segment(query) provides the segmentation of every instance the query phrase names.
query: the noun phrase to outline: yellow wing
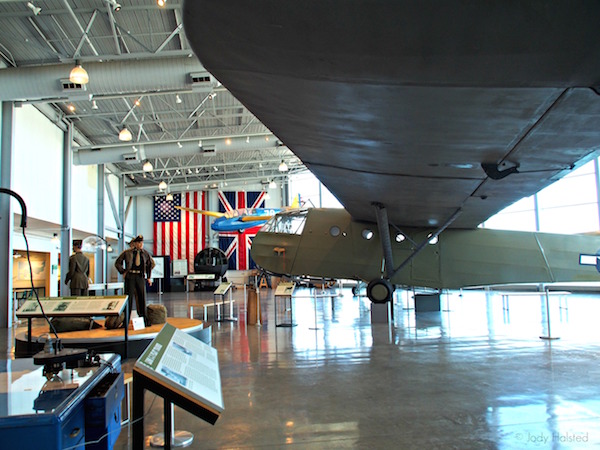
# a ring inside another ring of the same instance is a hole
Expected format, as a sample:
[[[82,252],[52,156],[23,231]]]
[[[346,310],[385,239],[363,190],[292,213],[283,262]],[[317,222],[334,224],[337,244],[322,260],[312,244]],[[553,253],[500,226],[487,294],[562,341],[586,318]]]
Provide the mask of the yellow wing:
[[[248,215],[250,216],[245,216],[241,217],[241,221],[243,222],[260,221],[265,221],[270,219],[274,216],[272,215],[264,215],[260,216],[254,215]]]
[[[219,218],[224,216],[225,214],[223,213],[196,209],[179,206],[175,206],[176,209],[187,211],[195,213]]]

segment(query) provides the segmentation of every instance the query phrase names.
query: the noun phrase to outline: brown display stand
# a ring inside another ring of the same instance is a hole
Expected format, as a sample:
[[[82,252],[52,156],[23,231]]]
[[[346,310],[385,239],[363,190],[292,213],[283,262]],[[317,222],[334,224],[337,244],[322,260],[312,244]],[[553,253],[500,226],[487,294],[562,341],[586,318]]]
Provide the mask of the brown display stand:
[[[262,323],[262,315],[258,305],[259,305],[259,297],[260,293],[253,286],[248,289],[247,308],[247,325],[254,325]]]

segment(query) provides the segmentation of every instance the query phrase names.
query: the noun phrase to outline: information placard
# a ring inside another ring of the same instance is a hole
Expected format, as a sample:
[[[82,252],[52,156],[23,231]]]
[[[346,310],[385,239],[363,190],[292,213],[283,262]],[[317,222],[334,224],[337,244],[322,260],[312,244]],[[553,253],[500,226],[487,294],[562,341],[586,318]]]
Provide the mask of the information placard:
[[[184,277],[188,275],[188,261],[185,259],[175,259],[172,263],[173,267],[172,274],[173,277]]]
[[[212,347],[176,328],[168,323],[163,328],[136,362],[135,369],[157,382],[174,391],[184,396],[195,403],[218,414],[224,410],[217,351]]]
[[[277,287],[274,295],[277,296],[291,296],[293,293],[295,287],[295,283],[291,282],[281,282]]]
[[[103,296],[61,297],[41,298],[39,299],[45,314],[50,317],[67,317],[90,316],[106,316],[119,315],[125,307],[127,296]],[[17,318],[28,318],[43,317],[42,311],[36,299],[27,299],[16,312]]]
[[[232,285],[232,283],[230,282],[225,282],[227,283],[222,283],[215,289],[214,294],[215,295],[225,295]]]
[[[153,257],[155,263],[155,267],[152,269],[150,278],[155,279],[160,279],[164,278],[165,274],[164,269],[164,262],[165,258],[163,257]]]

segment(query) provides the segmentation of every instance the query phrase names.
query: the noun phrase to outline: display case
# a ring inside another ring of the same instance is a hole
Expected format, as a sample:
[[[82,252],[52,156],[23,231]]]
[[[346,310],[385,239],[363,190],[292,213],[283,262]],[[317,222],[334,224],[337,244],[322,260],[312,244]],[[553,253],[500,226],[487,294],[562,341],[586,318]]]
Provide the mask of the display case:
[[[71,369],[61,368],[54,370],[47,370],[44,366],[34,365],[33,359],[0,360],[0,440],[2,448],[25,450],[57,450],[67,448],[84,450],[86,434],[85,429],[85,400],[99,383],[109,374],[119,373],[121,369],[120,356],[115,354],[100,355],[100,358],[89,365]]]

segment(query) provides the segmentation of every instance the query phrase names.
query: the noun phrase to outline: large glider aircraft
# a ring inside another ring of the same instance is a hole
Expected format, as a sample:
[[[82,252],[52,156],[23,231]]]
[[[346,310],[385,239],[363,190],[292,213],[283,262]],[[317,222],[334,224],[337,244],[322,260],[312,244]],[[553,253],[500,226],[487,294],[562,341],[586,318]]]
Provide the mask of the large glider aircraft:
[[[597,44],[600,3],[568,0],[465,1],[339,0],[300,2],[293,0],[187,0],[184,4],[184,25],[189,41],[203,65],[290,148],[342,203],[347,211],[316,210],[278,215],[253,241],[252,258],[269,271],[288,274],[363,278],[369,282],[368,296],[374,301],[388,301],[395,283],[441,288],[500,283],[600,280],[595,262],[600,238],[589,236],[558,236],[477,229],[479,224],[511,203],[536,192],[593,158],[600,147],[600,48]]]

